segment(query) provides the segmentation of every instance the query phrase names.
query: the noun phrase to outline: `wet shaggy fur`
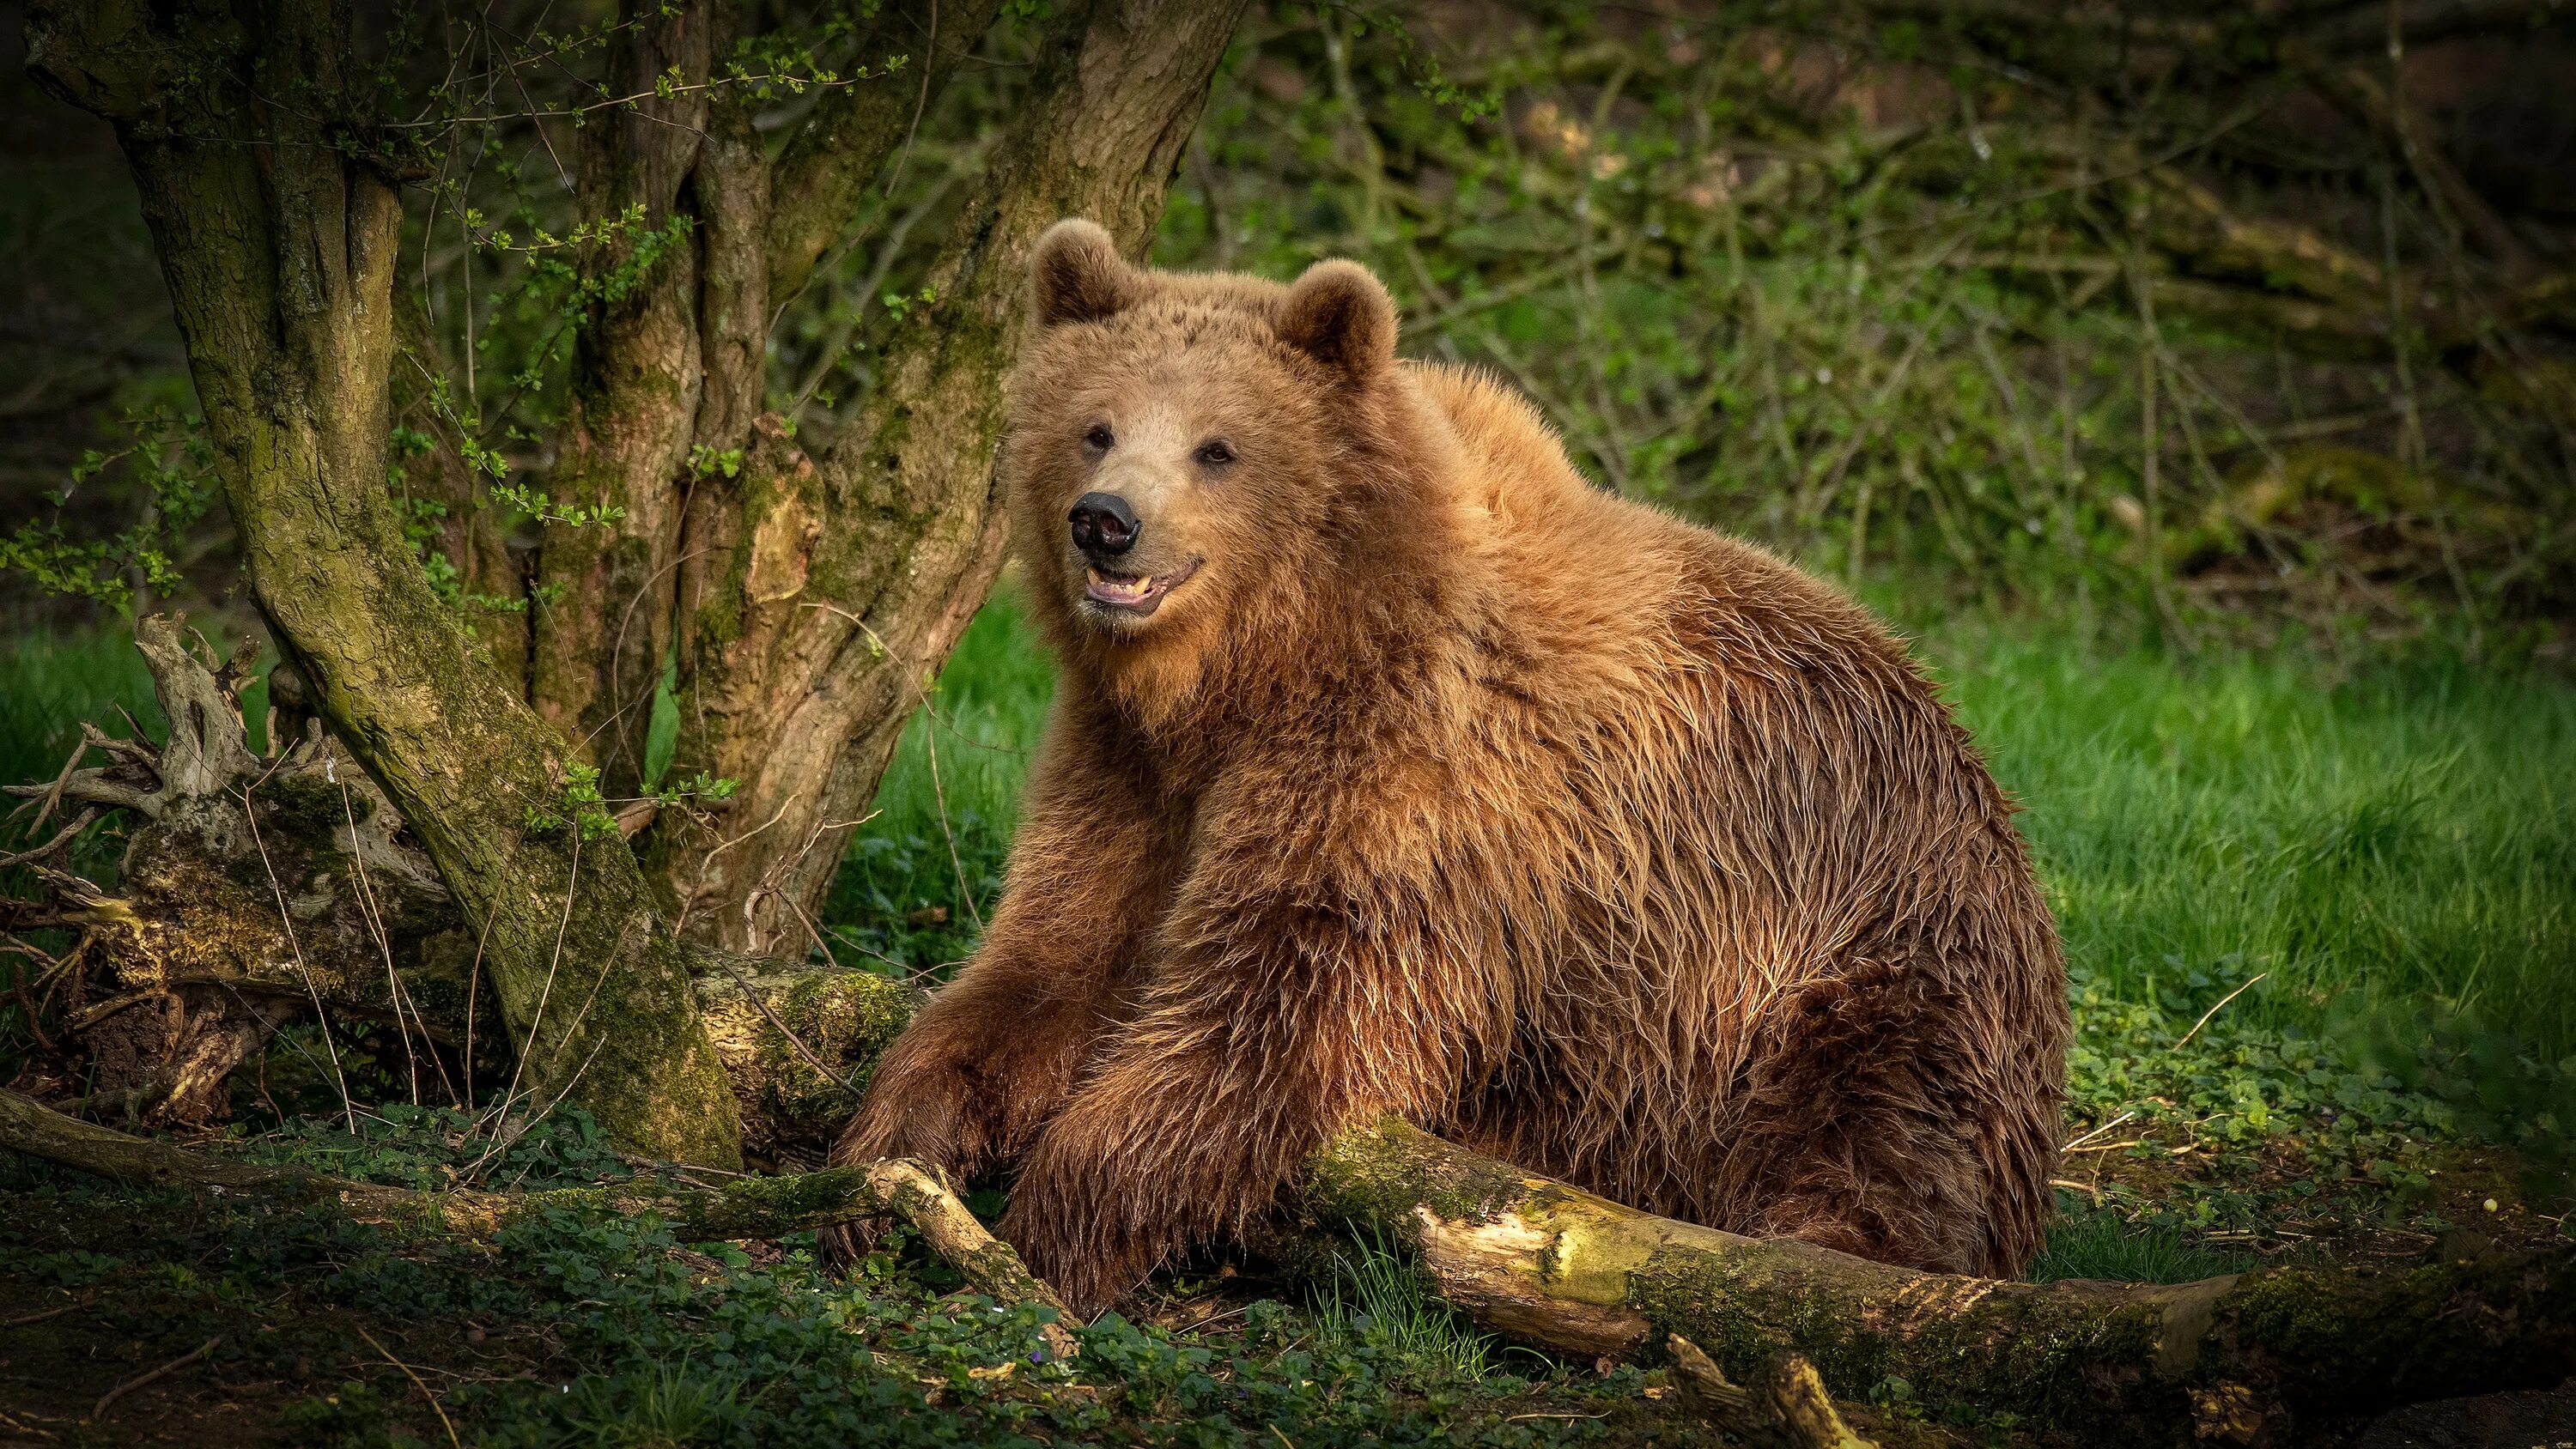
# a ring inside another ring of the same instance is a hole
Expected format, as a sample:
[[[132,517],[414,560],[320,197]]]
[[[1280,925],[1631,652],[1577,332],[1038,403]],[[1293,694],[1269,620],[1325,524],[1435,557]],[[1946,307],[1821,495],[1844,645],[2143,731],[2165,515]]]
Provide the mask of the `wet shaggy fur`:
[[[1064,676],[997,912],[981,951],[890,1049],[835,1159],[912,1155],[967,1177],[1017,1169],[1003,1235],[1079,1309],[1111,1302],[1178,1250],[1228,1234],[1270,1208],[1303,1159],[1338,1128],[1389,1114],[1653,1212],[1931,1269],[2009,1275],[2033,1254],[2047,1209],[2068,1026],[2058,942],[2004,796],[1903,647],[1861,607],[1761,550],[1587,486],[1528,404],[1483,376],[1395,358],[1396,313],[1382,286],[1351,263],[1322,263],[1295,284],[1132,270],[1095,227],[1065,222],[1038,249],[1035,330],[1014,378],[1004,466],[1019,562]],[[1064,522],[1075,497],[1107,489],[1135,502],[1141,537],[1122,569],[1181,581],[1147,619],[1096,603]]]

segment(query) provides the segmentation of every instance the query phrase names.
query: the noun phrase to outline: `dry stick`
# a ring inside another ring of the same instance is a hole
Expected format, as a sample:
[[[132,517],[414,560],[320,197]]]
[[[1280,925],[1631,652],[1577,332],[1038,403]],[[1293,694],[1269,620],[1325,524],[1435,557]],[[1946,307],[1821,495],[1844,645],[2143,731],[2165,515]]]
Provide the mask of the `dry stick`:
[[[90,746],[85,730],[83,736],[51,785],[11,812],[11,818],[32,807],[36,812],[29,829],[41,829],[62,798],[63,794]]]
[[[565,1101],[609,1039],[609,1033],[601,1033],[580,1065],[564,1082],[553,1098],[515,1134],[504,1136],[496,1128],[495,1143],[466,1170],[465,1177],[469,1180],[512,1141],[543,1122]],[[584,1024],[600,990],[627,948],[636,924],[631,916],[621,928],[621,933],[588,994],[565,1030],[564,1039],[569,1043]],[[499,1114],[505,1127],[509,1100],[506,1096]]]
[[[714,551],[712,544],[675,557],[654,571],[631,597],[621,614],[619,627],[613,640],[607,667],[612,679],[622,660],[624,641],[628,634],[634,613],[642,601],[652,593],[664,575]],[[652,671],[652,682],[640,699],[620,703],[617,709],[583,735],[580,743],[586,749],[604,732],[616,728],[639,702],[649,706],[652,696],[658,691],[662,670],[658,667]],[[699,478],[693,474],[680,500],[680,511],[685,514]],[[634,763],[641,780],[643,762],[637,759]]]
[[[2136,1115],[2135,1109],[2124,1111],[2112,1119],[2062,1145],[2058,1151],[2062,1153],[2074,1151],[2131,1119]]]
[[[949,819],[936,748],[936,719],[924,725],[924,737],[940,821],[963,903],[980,931],[983,927],[976,899],[966,882]],[[883,656],[894,661],[901,671],[898,676],[923,710],[933,710],[928,693],[914,682],[913,663],[892,648],[861,616],[828,603],[808,603],[803,607],[820,608],[844,618],[860,629]]]
[[[325,772],[340,789],[344,806],[344,817],[350,832],[351,858],[360,888],[358,899],[359,911],[379,946],[387,974],[389,998],[406,1058],[406,1075],[412,1106],[419,1106],[418,1058],[412,1045],[410,1024],[405,1020],[403,989],[365,868],[350,792],[346,782],[337,781],[326,758]]]
[[[802,792],[794,791],[787,796],[770,819],[755,827],[712,847],[701,859],[696,880],[688,897],[683,900],[672,930],[675,937],[683,930],[696,898],[704,890],[707,872],[716,856],[774,827],[784,816]]]
[[[548,972],[521,1049],[517,1052],[511,1080],[497,1111],[505,1119],[511,1103],[517,1097],[528,1058],[539,1043],[541,1030],[560,963],[561,953],[574,905],[583,837],[580,824],[577,819],[572,825],[573,847],[568,871],[566,903],[559,924],[558,934]]]
[[[50,855],[68,844],[84,829],[97,818],[97,810],[92,807],[83,809],[81,814],[54,836],[37,847],[18,853],[0,857],[0,869],[12,868]]]
[[[983,927],[977,901],[963,874],[962,864],[950,824],[936,747],[936,727],[925,722],[924,731],[925,748],[934,785],[934,793],[943,833],[962,901],[979,932]]]
[[[472,964],[466,1003],[461,1074],[463,1078],[466,1111],[470,1116],[475,1112],[473,1074],[477,999],[479,995],[480,964],[491,927],[498,911],[487,910],[485,920],[478,934],[477,948]]]
[[[746,998],[755,1005],[781,1035],[812,1068],[846,1092],[855,1093],[855,1088],[839,1073],[827,1065],[792,1031],[769,1003],[731,961],[718,958],[719,963],[734,979]]]
[[[435,1394],[412,1368],[393,1355],[360,1324],[352,1324],[353,1329],[372,1347],[390,1363],[404,1373],[416,1387],[438,1417],[454,1449],[461,1449],[461,1442],[454,1427]]]
[[[47,1320],[89,1305],[96,1297],[92,1295],[57,1307],[14,1317],[0,1321],[0,1329],[23,1327]]]
[[[2237,997],[2267,976],[2268,972],[2258,974],[2241,984],[2203,1014],[2190,1030],[2174,1043],[2173,1050],[2178,1050],[2196,1035],[2216,1014]]]
[[[221,1342],[226,1335],[219,1333],[195,1349],[159,1367],[127,1380],[108,1390],[94,1405],[87,1417],[88,1422],[96,1423],[117,1399],[134,1390],[145,1386],[202,1358]]]
[[[41,1051],[50,1056],[58,1051],[57,1046],[44,1032],[39,1021],[40,1004],[29,996],[29,984],[24,971],[13,974],[11,986],[12,995],[20,1009],[28,1031]],[[49,979],[59,967],[59,962],[31,945],[9,936],[0,944],[12,953],[33,960],[42,958],[44,969],[38,978],[39,982]]]
[[[329,1055],[336,1087],[343,1101],[345,1122],[352,1136],[358,1135],[354,1107],[338,1057],[326,1010],[301,951],[292,916],[260,834],[250,792],[247,788],[239,795],[255,846],[259,852],[276,901],[281,923],[287,935],[300,977],[306,986],[317,1016]]]

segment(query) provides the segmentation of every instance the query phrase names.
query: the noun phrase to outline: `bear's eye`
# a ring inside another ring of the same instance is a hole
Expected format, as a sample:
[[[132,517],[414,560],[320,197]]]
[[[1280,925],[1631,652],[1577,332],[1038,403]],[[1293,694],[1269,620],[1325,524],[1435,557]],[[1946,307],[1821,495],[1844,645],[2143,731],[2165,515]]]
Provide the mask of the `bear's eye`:
[[[1211,439],[1201,444],[1195,454],[1196,460],[1202,465],[1213,469],[1226,467],[1236,461],[1236,453],[1224,439]]]
[[[1105,452],[1112,448],[1115,441],[1113,431],[1105,424],[1094,424],[1085,435],[1085,443],[1092,449],[1099,452]]]

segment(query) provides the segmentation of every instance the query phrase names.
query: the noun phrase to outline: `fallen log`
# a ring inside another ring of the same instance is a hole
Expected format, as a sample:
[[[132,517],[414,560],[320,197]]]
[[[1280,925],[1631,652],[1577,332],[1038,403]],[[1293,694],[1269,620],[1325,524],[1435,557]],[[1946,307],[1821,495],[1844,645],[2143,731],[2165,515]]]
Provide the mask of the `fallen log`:
[[[1755,1240],[1639,1212],[1391,1121],[1343,1135],[1308,1163],[1297,1205],[1312,1223],[1400,1236],[1440,1295],[1482,1327],[1527,1344],[1583,1356],[1659,1360],[1674,1334],[1704,1348],[1720,1383],[1781,1384],[1787,1354],[1804,1356],[1831,1393],[1852,1399],[1901,1377],[1919,1403],[2004,1413],[2096,1443],[2253,1442],[2307,1416],[2341,1418],[2420,1399],[2558,1382],[2576,1365],[2576,1257],[2498,1254],[2371,1275],[2286,1267],[2169,1286],[2082,1281],[2030,1284],[1915,1272],[1796,1242]],[[216,1158],[65,1118],[18,1094],[0,1091],[0,1146],[138,1186],[195,1187],[295,1206],[334,1199],[360,1219],[422,1224],[479,1238],[548,1208],[660,1215],[691,1240],[767,1238],[867,1214],[903,1216],[980,1288],[998,1298],[1053,1303],[1052,1295],[929,1174],[902,1162],[694,1187],[647,1181],[547,1192],[413,1192]]]
[[[2556,1383],[2576,1367],[2576,1254],[2492,1255],[2369,1275],[2309,1267],[2271,1268],[2168,1287],[2083,1280],[2035,1284],[1916,1272],[1793,1241],[1761,1241],[1647,1214],[1466,1150],[1399,1122],[1344,1135],[1308,1165],[1303,1206],[1322,1223],[1394,1234],[1413,1247],[1438,1293],[1479,1324],[1526,1343],[1589,1356],[1640,1357],[1675,1333],[1703,1347],[1723,1372],[1752,1383],[1786,1350],[1808,1356],[1834,1394],[1857,1398],[1893,1377],[1907,1381],[1916,1400],[2012,1414],[2098,1442],[2169,1442],[2195,1423],[2277,1435],[2297,1416],[2349,1416],[2424,1398]]]

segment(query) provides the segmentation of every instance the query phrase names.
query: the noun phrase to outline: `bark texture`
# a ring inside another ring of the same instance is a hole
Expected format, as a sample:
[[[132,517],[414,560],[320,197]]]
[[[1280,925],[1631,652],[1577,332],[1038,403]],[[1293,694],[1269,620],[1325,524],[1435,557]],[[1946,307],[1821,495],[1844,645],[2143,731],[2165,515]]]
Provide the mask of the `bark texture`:
[[[366,79],[351,68],[344,10],[295,0],[263,7],[255,25],[235,25],[230,9],[185,5],[167,13],[109,0],[30,8],[30,68],[57,93],[114,123],[160,254],[253,587],[279,645],[311,687],[312,705],[395,801],[486,941],[485,961],[534,1093],[585,1104],[619,1140],[662,1156],[721,1165],[740,1161],[729,1087],[696,1013],[677,948],[629,851],[527,827],[531,813],[561,806],[565,743],[488,665],[471,631],[432,591],[394,512],[386,480],[399,202],[382,162],[349,140]],[[288,86],[290,105],[262,90]]]
[[[746,952],[803,951],[831,875],[910,714],[989,588],[1002,556],[1003,518],[991,467],[1003,420],[1000,382],[1018,346],[1027,250],[1044,227],[1069,214],[1100,220],[1132,256],[1145,248],[1241,5],[1234,0],[1100,0],[1065,8],[1044,40],[1028,105],[956,218],[930,280],[934,301],[912,309],[882,358],[881,384],[858,420],[817,453],[744,402],[702,403],[701,421],[748,419],[744,432],[701,441],[746,450],[739,474],[696,481],[676,558],[680,757],[743,783],[723,816],[665,814],[640,843],[694,939]],[[769,305],[803,283],[827,239],[830,198],[845,194],[859,161],[899,145],[915,100],[857,87],[819,108],[777,163],[765,244]],[[994,11],[988,0],[939,21],[972,35]]]

